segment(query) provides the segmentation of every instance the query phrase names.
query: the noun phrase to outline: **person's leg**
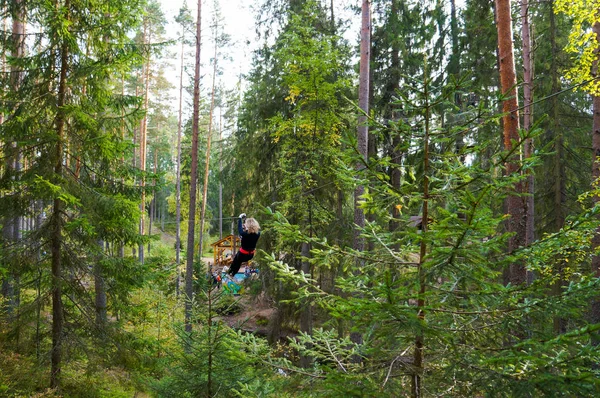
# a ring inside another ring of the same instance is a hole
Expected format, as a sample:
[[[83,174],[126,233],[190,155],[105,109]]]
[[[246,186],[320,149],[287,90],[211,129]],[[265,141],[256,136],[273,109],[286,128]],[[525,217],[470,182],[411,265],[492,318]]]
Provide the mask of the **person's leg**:
[[[238,271],[241,266],[243,254],[238,251],[235,256],[228,271],[228,274],[233,277]]]
[[[230,275],[233,276],[238,272],[241,266],[241,264],[250,260],[255,256],[251,255],[245,255],[238,251],[232,262],[229,272]]]

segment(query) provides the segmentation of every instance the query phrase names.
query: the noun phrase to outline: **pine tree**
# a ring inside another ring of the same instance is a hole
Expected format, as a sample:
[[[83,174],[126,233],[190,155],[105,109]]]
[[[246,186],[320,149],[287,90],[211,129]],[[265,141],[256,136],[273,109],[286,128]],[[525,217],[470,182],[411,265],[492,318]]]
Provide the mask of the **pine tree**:
[[[520,166],[518,161],[520,152],[519,121],[518,100],[516,88],[516,77],[512,29],[511,6],[510,0],[497,0],[496,5],[498,36],[498,50],[500,73],[501,90],[503,97],[503,127],[504,147],[508,154],[505,173],[509,175],[519,173]],[[511,253],[525,245],[526,232],[525,230],[526,208],[524,204],[525,200],[519,196],[525,192],[522,181],[515,185],[514,193],[507,198],[506,206],[509,217],[507,221],[507,231],[514,234],[509,241],[508,251]],[[515,263],[511,265],[507,275],[506,283],[519,284],[526,281],[526,272],[523,265]]]
[[[185,285],[186,302],[185,307],[185,324],[186,332],[190,333],[192,330],[192,322],[193,278],[194,242],[195,234],[196,195],[198,175],[198,146],[199,124],[200,100],[200,85],[201,25],[201,11],[202,5],[201,0],[198,0],[198,6],[196,24],[196,49],[193,100],[192,133],[191,160],[191,170],[189,196],[190,201],[189,206],[188,231],[187,241]]]
[[[181,242],[181,140],[183,120],[182,114],[183,92],[184,59],[185,55],[186,33],[191,30],[191,25],[193,21],[189,10],[186,3],[179,11],[176,21],[181,25],[181,57],[180,70],[179,93],[179,104],[178,121],[177,144],[176,177],[176,260],[177,275],[176,278],[176,291],[179,295],[180,277],[180,271],[179,266],[180,262]]]

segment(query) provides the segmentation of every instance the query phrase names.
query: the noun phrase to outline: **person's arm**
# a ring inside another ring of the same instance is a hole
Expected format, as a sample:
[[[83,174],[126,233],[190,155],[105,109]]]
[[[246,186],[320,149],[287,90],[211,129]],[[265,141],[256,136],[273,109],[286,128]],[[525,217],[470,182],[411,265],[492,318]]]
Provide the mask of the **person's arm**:
[[[242,236],[246,234],[246,233],[243,229],[243,222],[241,216],[238,220],[238,228],[239,236]]]

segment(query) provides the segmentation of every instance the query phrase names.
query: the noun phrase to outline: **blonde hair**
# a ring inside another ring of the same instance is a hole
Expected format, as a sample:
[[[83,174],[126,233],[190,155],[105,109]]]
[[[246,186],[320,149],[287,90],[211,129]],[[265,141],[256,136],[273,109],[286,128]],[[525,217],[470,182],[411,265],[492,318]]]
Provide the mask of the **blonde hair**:
[[[248,232],[249,233],[258,233],[260,228],[260,226],[258,222],[253,218],[247,218],[245,221],[245,225]]]

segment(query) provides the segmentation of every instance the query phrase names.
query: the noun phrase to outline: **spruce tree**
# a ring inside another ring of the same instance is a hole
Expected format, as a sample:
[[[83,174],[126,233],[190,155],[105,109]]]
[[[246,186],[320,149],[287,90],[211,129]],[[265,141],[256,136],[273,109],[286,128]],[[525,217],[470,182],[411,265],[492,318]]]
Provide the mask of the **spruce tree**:
[[[120,139],[121,109],[136,100],[118,95],[113,84],[118,76],[129,69],[136,58],[128,36],[129,29],[138,23],[138,2],[93,2],[83,5],[66,0],[52,3],[28,2],[29,21],[43,28],[43,34],[37,35],[31,55],[11,60],[24,73],[18,92],[10,91],[3,93],[3,102],[18,97],[1,127],[2,142],[18,141],[25,143],[23,155],[28,165],[19,171],[20,190],[15,192],[5,174],[1,188],[15,193],[14,197],[4,196],[0,207],[3,217],[16,215],[14,206],[7,203],[18,203],[22,213],[34,218],[39,216],[43,219],[38,229],[29,233],[24,242],[26,249],[17,254],[23,264],[41,264],[45,280],[50,282],[42,288],[52,297],[52,335],[50,387],[60,387],[62,369],[65,359],[63,348],[86,330],[97,332],[95,321],[87,322],[86,311],[94,312],[93,294],[83,281],[90,276],[88,265],[101,260],[104,253],[97,244],[99,240],[116,244],[138,241],[137,234],[132,232],[129,220],[139,213],[131,208],[130,191],[123,183],[126,171],[121,166],[121,156],[127,145]],[[23,276],[31,282],[38,277],[35,268],[23,267]],[[128,271],[112,269],[112,277],[119,281]],[[73,328],[75,320],[86,327]],[[44,205],[32,207],[35,202]]]

